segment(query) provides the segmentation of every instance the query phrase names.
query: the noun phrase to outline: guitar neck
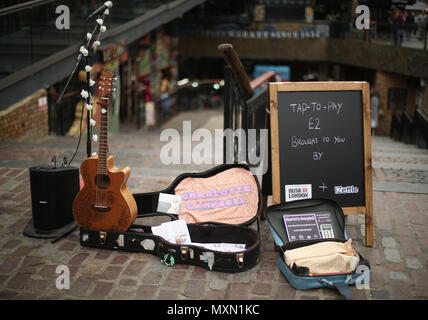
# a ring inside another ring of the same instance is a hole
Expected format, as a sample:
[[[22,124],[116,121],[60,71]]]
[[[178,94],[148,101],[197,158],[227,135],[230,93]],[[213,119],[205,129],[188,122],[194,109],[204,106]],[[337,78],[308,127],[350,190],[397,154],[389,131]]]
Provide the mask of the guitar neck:
[[[100,104],[101,109],[100,116],[100,132],[99,143],[98,166],[98,174],[107,175],[107,168],[108,146],[107,142],[108,124],[108,108],[109,102],[108,98],[102,98],[102,102]]]

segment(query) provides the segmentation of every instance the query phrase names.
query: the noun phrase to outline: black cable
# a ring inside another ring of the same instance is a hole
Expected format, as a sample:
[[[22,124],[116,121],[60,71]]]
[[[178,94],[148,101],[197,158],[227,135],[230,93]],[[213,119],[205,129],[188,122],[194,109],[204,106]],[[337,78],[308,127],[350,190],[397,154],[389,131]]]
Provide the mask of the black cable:
[[[69,162],[67,167],[69,167],[76,155],[78,151],[80,144],[82,133],[82,127],[83,117],[85,105],[85,100],[82,96],[82,107],[80,123],[79,130],[79,137],[77,146],[74,154],[73,155],[73,156]]]
[[[82,127],[83,117],[85,106],[85,98],[82,97],[82,107],[80,123],[79,130],[79,137],[77,146],[72,158],[71,159],[69,162],[67,167],[69,167],[76,155],[80,146],[81,139],[82,133]],[[85,32],[87,32],[88,26],[87,21],[85,21]],[[87,40],[88,48],[91,40]],[[92,33],[92,35],[95,33],[96,29],[97,28],[95,28]],[[88,95],[90,92],[91,91],[88,91]],[[88,124],[89,126],[89,122],[88,120]],[[83,42],[84,44],[84,39]],[[88,114],[89,116],[89,111]]]
[[[81,139],[82,133],[82,126],[84,107],[85,102],[85,98],[82,97],[82,110],[80,122],[79,133],[79,138],[75,153],[74,152],[73,156],[67,166],[68,168],[74,159],[77,153],[80,146]],[[91,137],[89,136],[90,130],[89,128],[90,124],[90,120],[92,117],[92,111],[88,109],[87,117],[88,117],[87,121],[88,131],[88,140],[87,144],[90,144],[90,141]],[[87,75],[86,84],[87,85],[88,93],[87,103],[91,104],[91,98],[89,82],[89,71],[85,74]],[[87,40],[87,48],[91,47],[89,46],[94,35],[98,27],[98,25],[96,25],[92,32],[91,37],[92,38]],[[87,31],[88,27],[87,23],[89,22],[86,19],[85,24],[85,31]],[[88,66],[89,58],[89,57],[85,57],[86,63]],[[103,21],[106,15],[102,14],[97,17],[102,17]],[[90,156],[89,154],[88,157]]]

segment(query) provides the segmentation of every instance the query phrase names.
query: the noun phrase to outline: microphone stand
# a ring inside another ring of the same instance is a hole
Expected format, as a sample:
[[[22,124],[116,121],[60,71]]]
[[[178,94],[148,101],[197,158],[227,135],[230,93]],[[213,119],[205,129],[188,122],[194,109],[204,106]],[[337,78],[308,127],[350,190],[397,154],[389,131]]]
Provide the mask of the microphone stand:
[[[76,64],[73,69],[60,96],[56,101],[58,105],[62,105],[64,96],[66,92],[70,82],[79,66],[84,56],[86,65],[85,67],[86,75],[86,79],[85,86],[81,93],[83,99],[82,100],[82,108],[85,107],[83,103],[84,99],[86,99],[87,118],[87,141],[86,145],[87,149],[87,155],[88,159],[92,154],[91,147],[91,142],[92,132],[90,119],[92,118],[92,107],[89,107],[92,103],[91,86],[90,73],[92,69],[89,59],[90,48],[93,47],[95,53],[99,44],[99,40],[101,33],[106,31],[101,29],[106,14],[110,13],[105,11],[102,14],[98,15],[98,19],[96,20],[96,24],[91,33],[86,33],[86,43],[80,47],[79,53]],[[97,30],[99,31],[96,41],[92,41]],[[95,42],[98,42],[98,45],[93,46]],[[98,22],[101,20],[101,23]]]
[[[90,123],[90,119],[92,118],[92,107],[91,109],[87,108],[87,140],[86,144],[87,154],[88,159],[91,156],[92,152],[91,144],[92,130]],[[92,100],[91,102],[92,97],[90,93],[90,71],[86,70],[86,91],[88,92],[88,96],[86,102],[86,106],[91,105]],[[85,58],[86,64],[88,67],[89,63],[89,57],[87,56]],[[83,104],[82,107],[83,109]]]

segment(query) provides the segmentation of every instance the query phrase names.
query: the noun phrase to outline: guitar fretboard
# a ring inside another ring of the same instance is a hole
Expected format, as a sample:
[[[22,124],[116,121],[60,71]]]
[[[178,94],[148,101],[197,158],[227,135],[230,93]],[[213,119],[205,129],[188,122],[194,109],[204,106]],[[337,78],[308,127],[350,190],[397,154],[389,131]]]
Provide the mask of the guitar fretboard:
[[[107,167],[108,147],[107,143],[108,121],[108,106],[109,102],[107,98],[102,98],[103,101],[100,104],[101,109],[100,116],[100,131],[99,144],[98,167],[98,171],[97,169],[98,174],[105,175],[107,174]]]

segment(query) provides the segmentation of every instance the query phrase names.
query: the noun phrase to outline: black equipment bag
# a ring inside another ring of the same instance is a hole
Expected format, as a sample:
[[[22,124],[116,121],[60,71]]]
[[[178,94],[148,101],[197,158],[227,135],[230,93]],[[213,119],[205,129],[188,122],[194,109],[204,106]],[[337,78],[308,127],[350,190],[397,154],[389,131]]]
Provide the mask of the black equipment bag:
[[[253,267],[259,262],[260,248],[260,238],[259,219],[262,208],[262,199],[260,186],[257,177],[253,175],[247,164],[224,164],[203,172],[184,173],[178,176],[166,189],[156,192],[133,194],[137,204],[138,212],[137,219],[159,216],[175,220],[181,217],[184,206],[188,212],[183,216],[186,220],[192,242],[203,243],[234,243],[245,244],[245,248],[239,251],[229,252],[208,249],[199,245],[173,243],[152,233],[152,226],[135,223],[125,232],[98,230],[80,229],[80,241],[82,246],[137,252],[149,253],[160,257],[162,262],[169,266],[179,263],[201,266],[210,270],[233,273],[247,270]],[[196,181],[209,186],[209,190],[200,191],[203,193],[182,192],[182,199],[190,200],[180,206],[180,215],[166,212],[159,212],[159,199],[162,194],[175,195],[182,186],[192,185]],[[188,223],[189,218],[194,219],[193,211],[187,210],[188,207],[200,213],[202,219]],[[217,186],[205,183],[211,177],[210,181],[219,182]],[[252,187],[241,185],[248,178]],[[221,221],[221,217],[225,215],[225,211],[230,214]],[[255,221],[257,225],[257,230],[251,227]],[[241,213],[245,213],[244,218],[237,217]],[[236,173],[240,174],[244,179],[240,180]]]

